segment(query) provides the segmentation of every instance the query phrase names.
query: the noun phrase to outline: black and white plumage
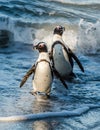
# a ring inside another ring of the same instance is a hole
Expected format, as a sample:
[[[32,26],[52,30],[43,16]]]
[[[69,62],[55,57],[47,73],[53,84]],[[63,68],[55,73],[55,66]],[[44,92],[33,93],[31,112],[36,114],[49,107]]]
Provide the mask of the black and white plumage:
[[[24,83],[25,83],[28,77],[33,73],[34,73],[33,80],[32,78],[33,89],[32,94],[36,95],[37,97],[37,95],[48,96],[50,94],[53,77],[52,76],[52,71],[50,63],[50,60],[48,52],[47,47],[44,42],[41,42],[39,43],[32,48],[39,50],[37,51],[39,51],[39,55],[37,61],[36,60],[36,64],[33,65],[31,69],[27,72],[22,81],[20,85],[20,87],[22,87]]]
[[[73,64],[74,66],[73,58],[76,61],[80,68],[83,73],[84,71],[84,69],[81,63],[77,57],[72,51],[64,42],[62,38],[62,35],[65,30],[65,28],[61,26],[57,26],[54,30],[53,35],[53,41],[51,47],[50,55],[53,59],[54,65],[56,69],[63,78],[66,79],[70,77],[74,77],[73,76],[75,77],[75,74],[73,72]]]
[[[50,95],[51,87],[53,79],[53,73],[58,77],[66,88],[67,88],[67,85],[66,84],[60,75],[56,70],[54,66],[52,66],[48,51],[46,44],[43,42],[41,42],[39,43],[32,48],[39,50],[37,51],[39,51],[39,55],[37,61],[35,62],[37,63],[32,66],[32,67],[26,74],[23,78],[20,84],[20,87],[22,87],[28,78],[33,72],[34,74],[32,82],[33,84],[33,89],[32,94],[39,97],[39,96],[42,97],[40,96],[44,97],[43,96],[47,98]]]
[[[53,77],[52,76],[52,70],[51,68],[49,55],[47,50],[47,46],[42,42],[41,42],[35,46],[33,47],[37,49],[38,49],[39,53],[39,56],[37,60],[35,72],[34,77],[32,83],[33,81],[33,87],[34,93],[38,92],[42,92],[46,94],[47,95],[51,94],[50,93],[52,82]]]

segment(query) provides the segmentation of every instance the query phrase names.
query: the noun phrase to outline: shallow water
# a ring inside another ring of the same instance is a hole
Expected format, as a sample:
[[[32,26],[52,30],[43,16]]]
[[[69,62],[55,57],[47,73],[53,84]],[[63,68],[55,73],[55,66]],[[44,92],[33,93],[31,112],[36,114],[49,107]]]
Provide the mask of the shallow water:
[[[72,110],[86,106],[91,104],[100,106],[100,43],[100,36],[99,38],[100,30],[100,22],[98,18],[100,17],[100,2],[96,0],[95,1],[91,0],[81,2],[77,0],[76,2],[72,1],[65,1],[57,0],[53,1],[51,0],[35,1],[29,0],[29,3],[25,0],[15,1],[10,0],[8,1],[4,1],[0,1],[0,7],[2,7],[0,13],[0,22],[2,26],[0,26],[0,30],[6,30],[9,37],[9,42],[4,44],[0,43],[0,100],[0,116],[22,115],[25,114],[47,112],[61,112],[65,110]],[[32,77],[29,78],[25,85],[21,88],[18,87],[22,78],[27,71],[35,62],[38,56],[38,53],[32,50],[32,45],[40,41],[44,41],[49,44],[52,40],[52,35],[54,27],[59,24],[65,26],[66,30],[63,35],[63,39],[79,58],[83,65],[85,69],[85,73],[81,72],[76,63],[75,63],[74,67],[74,71],[78,77],[72,82],[66,82],[69,88],[70,89],[66,90],[58,79],[54,79],[52,86],[51,98],[45,102],[40,102],[36,101],[34,97],[29,93],[32,89],[32,85],[31,83]],[[5,130],[21,130],[25,129],[42,130],[51,130],[49,129],[59,130],[63,129],[74,130],[74,129],[81,130],[81,129],[86,130],[100,130],[100,108],[91,109],[87,112],[78,116],[73,117],[63,117],[31,121],[19,122],[0,123],[0,129]],[[57,8],[54,7],[57,6]]]

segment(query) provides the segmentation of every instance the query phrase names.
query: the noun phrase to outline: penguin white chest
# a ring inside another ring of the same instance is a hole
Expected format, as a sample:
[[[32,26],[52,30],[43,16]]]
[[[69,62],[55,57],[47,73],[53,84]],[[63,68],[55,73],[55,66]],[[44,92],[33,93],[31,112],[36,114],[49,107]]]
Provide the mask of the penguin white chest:
[[[33,86],[34,92],[42,92],[46,93],[46,94],[50,92],[52,82],[52,78],[51,69],[49,63],[45,61],[42,61],[38,63],[36,68],[33,82]]]
[[[54,61],[55,67],[59,73],[63,76],[66,76],[70,74],[72,70],[71,64],[70,64],[68,56],[66,52],[62,47],[61,45],[56,45],[54,49],[54,53],[53,58],[54,56]]]

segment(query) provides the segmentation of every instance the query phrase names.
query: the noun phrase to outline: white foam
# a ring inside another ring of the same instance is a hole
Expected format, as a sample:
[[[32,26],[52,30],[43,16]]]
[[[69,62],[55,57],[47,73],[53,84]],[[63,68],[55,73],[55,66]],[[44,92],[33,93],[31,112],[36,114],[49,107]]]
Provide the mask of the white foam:
[[[79,29],[77,41],[77,47],[78,51],[79,51],[85,54],[94,54],[98,52],[99,50],[100,52],[100,35],[99,37],[100,31],[100,21],[98,21],[95,23],[88,22],[82,19],[81,18],[79,25]]]
[[[89,104],[91,105],[84,105],[83,107],[75,109],[71,111],[67,111],[66,109],[66,111],[58,112],[47,112],[35,114],[31,114],[23,115],[14,116],[4,117],[0,117],[0,122],[5,122],[8,121],[6,122],[11,121],[20,121],[31,120],[35,120],[47,118],[62,117],[66,117],[79,116],[88,111],[91,109],[96,108],[100,108],[100,106],[99,105],[95,105]]]
[[[80,53],[78,52],[85,54],[98,54],[100,51],[100,35],[99,37],[100,31],[100,22],[99,20],[95,23],[88,22],[82,19],[79,24],[78,29],[76,25],[75,26],[67,25],[69,26],[65,25],[65,27],[66,29],[63,35],[63,39],[66,44],[74,51]],[[3,17],[1,18],[0,19],[0,30],[7,30],[7,31],[12,33],[14,38],[10,37],[10,41],[15,41],[27,43],[31,44],[35,43],[34,44],[41,41],[45,42],[49,45],[51,45],[53,36],[53,29],[54,29],[56,25],[51,25],[47,24],[39,26],[41,27],[36,26],[33,28],[28,26],[28,25],[26,22],[23,26],[23,23],[19,24],[18,25],[18,21],[11,18],[1,16]]]
[[[100,3],[98,2],[100,1],[96,0],[95,1],[91,0],[87,1],[87,0],[82,1],[78,0],[79,1],[69,0],[52,0],[50,1],[55,1],[63,3],[74,4],[81,5],[94,4]]]
[[[36,43],[40,41],[46,42],[48,46],[48,48],[51,46],[53,37],[53,30],[55,27],[51,28],[48,28],[48,31],[47,28],[43,28],[35,31],[35,36],[34,43]],[[64,42],[73,50],[75,50],[77,38],[77,34],[76,30],[71,29],[67,29],[66,27],[66,29],[62,37],[63,37]]]
[[[32,28],[21,26],[17,25],[17,21],[14,20],[14,19],[3,16],[0,18],[0,30],[7,30],[7,31],[12,33],[13,35],[13,37],[10,37],[10,41],[15,41],[27,43],[33,43],[32,32]]]
[[[65,31],[62,37],[63,37],[64,42],[76,53],[80,53],[78,52],[85,54],[98,54],[100,51],[100,35],[99,37],[100,31],[100,21],[95,22],[97,23],[88,22],[82,19],[83,20],[80,20],[78,28],[77,26],[67,26],[65,25],[66,30]],[[53,35],[53,30],[55,27],[55,25],[51,26],[52,25],[48,26],[50,25],[46,26],[42,27],[44,28],[40,28],[36,30],[35,31],[35,36],[34,43],[41,41],[43,41],[47,43],[49,47],[50,44],[51,46]]]
[[[75,51],[76,49],[77,35],[77,31],[72,29],[68,30],[66,28],[66,31],[64,33],[63,38],[65,42],[71,49]]]

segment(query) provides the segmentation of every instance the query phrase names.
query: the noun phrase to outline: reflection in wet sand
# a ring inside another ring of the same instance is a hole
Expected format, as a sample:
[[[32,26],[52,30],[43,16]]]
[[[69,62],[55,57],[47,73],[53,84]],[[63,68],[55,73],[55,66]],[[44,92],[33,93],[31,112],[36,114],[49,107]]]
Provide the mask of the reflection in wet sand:
[[[50,123],[42,120],[40,121],[35,121],[33,124],[33,130],[51,130],[51,128],[52,128]]]
[[[34,103],[33,109],[33,113],[37,113],[49,111],[52,111],[53,107],[53,105],[51,101],[49,100],[40,101],[34,100],[33,105]],[[39,121],[34,121],[33,124],[33,130],[51,130],[52,129],[52,125],[51,122],[50,122],[46,120],[37,120]]]
[[[38,113],[48,111],[52,111],[53,105],[53,104],[50,100],[38,101],[34,99],[33,104],[34,105],[33,108],[33,113]]]

